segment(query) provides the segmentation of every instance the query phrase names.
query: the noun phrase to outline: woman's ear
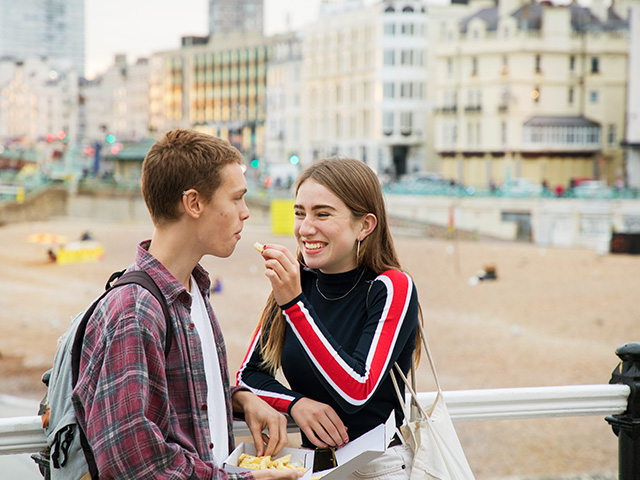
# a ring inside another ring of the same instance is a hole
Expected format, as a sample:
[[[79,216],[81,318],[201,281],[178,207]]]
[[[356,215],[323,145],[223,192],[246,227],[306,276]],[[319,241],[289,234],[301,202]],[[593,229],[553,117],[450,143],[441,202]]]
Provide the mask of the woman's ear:
[[[200,200],[200,196],[199,192],[194,189],[191,189],[184,192],[182,196],[182,205],[184,209],[186,214],[193,218],[198,218],[202,211],[202,204]]]
[[[358,236],[358,241],[364,240],[367,236],[373,232],[377,225],[377,217],[372,213],[368,213],[361,219],[362,223],[361,230]]]

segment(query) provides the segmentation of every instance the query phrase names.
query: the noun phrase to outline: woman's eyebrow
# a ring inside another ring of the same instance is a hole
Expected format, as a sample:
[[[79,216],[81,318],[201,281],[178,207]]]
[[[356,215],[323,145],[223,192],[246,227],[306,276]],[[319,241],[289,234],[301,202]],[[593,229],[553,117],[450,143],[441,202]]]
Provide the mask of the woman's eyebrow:
[[[322,204],[317,204],[319,205],[313,205],[311,208],[312,212],[313,210],[317,210],[326,209],[335,210],[334,206]],[[303,206],[298,204],[294,204],[294,209],[305,210],[306,210]]]

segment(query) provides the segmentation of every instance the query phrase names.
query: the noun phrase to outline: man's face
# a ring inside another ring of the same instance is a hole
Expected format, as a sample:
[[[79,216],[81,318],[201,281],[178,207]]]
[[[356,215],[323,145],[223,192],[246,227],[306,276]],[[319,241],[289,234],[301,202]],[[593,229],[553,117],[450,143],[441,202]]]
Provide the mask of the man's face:
[[[223,168],[221,185],[215,192],[210,202],[205,205],[201,220],[201,228],[199,232],[200,240],[206,247],[206,253],[223,258],[230,256],[233,252],[237,243],[240,239],[244,221],[249,218],[250,213],[244,198],[247,191],[247,186],[242,165],[231,163]]]

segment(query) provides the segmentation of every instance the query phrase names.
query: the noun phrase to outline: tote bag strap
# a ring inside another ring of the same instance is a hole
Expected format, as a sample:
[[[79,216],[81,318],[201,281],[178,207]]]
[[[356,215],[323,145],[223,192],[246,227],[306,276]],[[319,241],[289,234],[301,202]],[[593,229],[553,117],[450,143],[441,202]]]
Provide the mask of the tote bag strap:
[[[411,381],[409,381],[397,363],[394,364],[395,369],[402,379],[411,397],[411,407],[405,404],[405,401],[400,391],[392,368],[390,372],[392,381],[402,408],[406,418],[413,421],[420,416],[427,417],[428,415],[419,403],[416,392],[416,374],[415,363],[412,359],[411,368]],[[438,399],[442,392],[441,388],[434,364],[422,325],[418,321],[418,331],[417,333],[420,337],[426,353],[433,374],[437,389],[437,394],[432,405],[427,410],[430,414]]]
[[[438,377],[436,372],[435,365],[433,361],[427,341],[423,326],[418,321],[418,333],[421,337],[422,343],[425,349],[437,388],[439,394],[442,392]],[[412,368],[414,368],[413,363],[412,364]],[[412,375],[414,372],[412,369]],[[414,385],[415,388],[415,382]]]

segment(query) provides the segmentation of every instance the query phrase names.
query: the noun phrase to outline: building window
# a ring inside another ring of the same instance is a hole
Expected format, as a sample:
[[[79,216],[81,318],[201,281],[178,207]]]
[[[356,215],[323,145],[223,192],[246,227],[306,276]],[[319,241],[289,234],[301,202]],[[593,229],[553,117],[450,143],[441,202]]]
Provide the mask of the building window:
[[[392,82],[385,82],[383,86],[383,97],[387,99],[392,99],[394,98],[394,94],[395,84]]]
[[[501,72],[503,76],[504,75],[508,74],[508,57],[507,55],[503,55],[502,58],[502,68]]]
[[[504,121],[502,121],[501,124],[501,141],[503,146],[506,146],[507,144],[507,123]]]
[[[472,70],[471,75],[475,76],[476,75],[478,74],[478,64],[477,57],[472,57]]]
[[[400,117],[400,130],[402,135],[407,136],[411,135],[412,131],[412,112],[401,112]]]
[[[455,120],[444,122],[443,126],[442,137],[443,143],[443,147],[451,149],[454,148],[457,140],[457,124]]]
[[[394,112],[384,112],[383,115],[383,131],[384,135],[389,136],[393,134],[394,120]]]
[[[608,126],[607,141],[609,145],[615,145],[617,142],[616,128],[616,124],[609,124]]]
[[[410,82],[402,82],[400,85],[400,97],[403,98],[412,98],[413,94],[413,84]]]
[[[523,143],[525,144],[574,145],[572,146],[587,145],[593,147],[598,145],[600,134],[600,126],[569,126],[565,127],[551,126],[524,126],[523,133]]]
[[[569,105],[573,105],[574,101],[574,88],[572,87],[571,86],[568,90],[568,103]]]
[[[575,55],[571,55],[569,58],[569,70],[570,72],[574,72],[575,70],[575,62],[576,58]]]
[[[395,65],[395,51],[393,50],[385,50],[383,55],[384,57],[383,59],[384,65],[391,66]]]
[[[405,23],[407,24],[402,24],[401,29],[401,31],[402,35],[414,35],[414,24],[412,23]]]
[[[598,91],[594,90],[589,93],[590,103],[595,104],[597,104],[599,100],[599,96]]]
[[[537,73],[541,73],[541,55],[537,54],[535,57],[535,72]]]
[[[593,73],[594,74],[599,73],[599,58],[597,57],[592,57],[591,60],[591,73]]]
[[[447,75],[448,77],[452,77],[453,75],[453,60],[450,58],[448,58],[447,61]]]
[[[413,65],[413,50],[402,50],[401,53],[401,65]]]
[[[395,34],[395,23],[385,23],[384,28],[384,35],[389,36],[394,36]]]

